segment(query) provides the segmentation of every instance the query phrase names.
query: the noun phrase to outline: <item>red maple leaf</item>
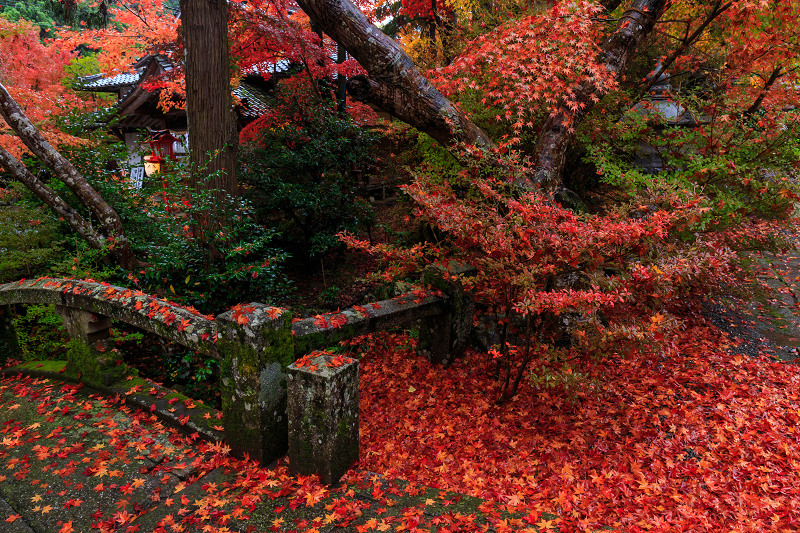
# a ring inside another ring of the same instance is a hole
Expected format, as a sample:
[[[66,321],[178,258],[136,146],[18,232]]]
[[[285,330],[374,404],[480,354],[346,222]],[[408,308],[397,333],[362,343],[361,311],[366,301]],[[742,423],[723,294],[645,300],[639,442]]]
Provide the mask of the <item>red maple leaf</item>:
[[[330,325],[335,328],[340,328],[346,324],[347,324],[347,316],[342,313],[331,316]]]

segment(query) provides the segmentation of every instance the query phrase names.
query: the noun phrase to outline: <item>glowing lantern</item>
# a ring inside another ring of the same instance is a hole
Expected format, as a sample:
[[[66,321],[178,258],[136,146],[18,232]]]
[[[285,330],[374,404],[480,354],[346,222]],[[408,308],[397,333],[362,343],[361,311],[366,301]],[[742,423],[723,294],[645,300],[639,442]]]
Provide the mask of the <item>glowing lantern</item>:
[[[164,163],[168,160],[174,160],[174,143],[180,140],[171,134],[168,130],[160,131],[154,133],[148,142],[149,142],[152,154],[145,156],[145,172],[148,177],[156,172],[160,172],[163,168]]]

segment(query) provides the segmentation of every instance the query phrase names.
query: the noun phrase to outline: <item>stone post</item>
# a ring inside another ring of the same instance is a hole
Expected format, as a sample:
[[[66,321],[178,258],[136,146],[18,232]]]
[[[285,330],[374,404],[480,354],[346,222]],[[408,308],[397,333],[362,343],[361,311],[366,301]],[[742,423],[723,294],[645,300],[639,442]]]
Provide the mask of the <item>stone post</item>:
[[[474,308],[474,298],[472,293],[464,288],[459,277],[473,276],[478,272],[472,266],[451,262],[445,273],[441,267],[431,267],[423,275],[423,284],[440,290],[448,297],[447,310],[445,314],[424,319],[420,330],[419,349],[427,354],[431,361],[448,367],[456,357],[461,357],[469,344]]]
[[[0,305],[0,366],[5,366],[8,360],[17,358],[21,352],[15,330],[13,326],[13,310],[11,305]]]
[[[237,306],[232,310],[215,317],[220,331],[216,345],[219,353],[222,388],[222,405],[224,416],[225,438],[233,453],[240,457],[245,455],[265,465],[284,455],[287,447],[286,391],[285,368],[295,360],[291,326],[291,312],[257,303]]]
[[[124,363],[118,351],[112,349],[105,340],[110,336],[111,318],[86,311],[56,304],[55,309],[60,316],[65,328],[69,334],[71,339],[67,355],[67,361],[66,372],[80,376],[81,381],[97,386],[107,386],[123,378],[128,372],[128,367]]]
[[[322,482],[328,485],[334,485],[358,458],[359,446],[358,361],[349,358],[320,355],[302,362],[298,361],[288,367],[289,465],[290,473],[304,475],[318,474]]]

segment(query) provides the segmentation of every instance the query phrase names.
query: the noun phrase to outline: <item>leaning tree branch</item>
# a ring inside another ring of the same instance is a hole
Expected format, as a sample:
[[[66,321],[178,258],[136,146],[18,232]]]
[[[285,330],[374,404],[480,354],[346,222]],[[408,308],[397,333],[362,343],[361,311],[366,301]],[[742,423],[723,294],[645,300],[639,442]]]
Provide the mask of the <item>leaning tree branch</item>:
[[[371,24],[360,10],[349,0],[298,0],[298,4],[317,26],[347,50],[368,72],[369,77],[357,76],[347,82],[348,92],[357,100],[374,105],[426,133],[446,147],[462,143],[490,148],[494,144],[483,131],[472,122],[433,86],[417,69],[410,58],[395,41]]]
[[[107,239],[111,239],[115,244],[111,251],[118,263],[125,268],[132,268],[136,266],[136,261],[124,232],[122,221],[116,212],[74,167],[71,163],[56,150],[50,144],[27,117],[5,87],[0,83],[0,113],[6,122],[32,152],[75,194],[78,199],[99,220]]]

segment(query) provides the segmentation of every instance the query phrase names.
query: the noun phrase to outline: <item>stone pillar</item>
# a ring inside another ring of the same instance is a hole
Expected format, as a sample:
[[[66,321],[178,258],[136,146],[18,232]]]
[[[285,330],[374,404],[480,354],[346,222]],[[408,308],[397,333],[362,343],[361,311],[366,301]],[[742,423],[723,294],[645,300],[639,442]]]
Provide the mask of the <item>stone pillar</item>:
[[[423,320],[420,330],[419,349],[428,356],[431,361],[447,367],[458,357],[462,356],[469,344],[474,308],[474,295],[465,289],[460,278],[467,276],[474,276],[478,272],[472,266],[451,262],[446,271],[438,267],[429,268],[423,275],[423,284],[440,290],[448,297],[447,312],[443,315],[436,316]]]
[[[13,310],[11,305],[0,305],[0,366],[4,366],[9,360],[14,359],[20,356],[21,352],[18,342],[17,336],[13,324]]]
[[[225,439],[234,454],[239,457],[246,455],[265,465],[286,454],[287,446],[286,392],[285,368],[294,361],[294,350],[291,327],[291,313],[262,304],[253,303],[239,306],[216,317],[220,333],[216,345],[219,353],[222,388],[222,405],[224,416]]]
[[[123,361],[119,352],[111,348],[106,341],[110,334],[111,320],[107,317],[87,311],[64,306],[56,305],[55,310],[60,316],[65,327],[71,338],[67,355],[67,361],[66,372],[80,376],[81,381],[93,386],[106,386],[118,381],[128,374],[128,367]]]
[[[352,359],[325,355],[320,355],[304,361],[300,367],[297,362],[288,367],[289,464],[290,473],[304,475],[318,474],[322,482],[328,485],[336,484],[341,477],[358,458],[359,448],[358,362]]]

